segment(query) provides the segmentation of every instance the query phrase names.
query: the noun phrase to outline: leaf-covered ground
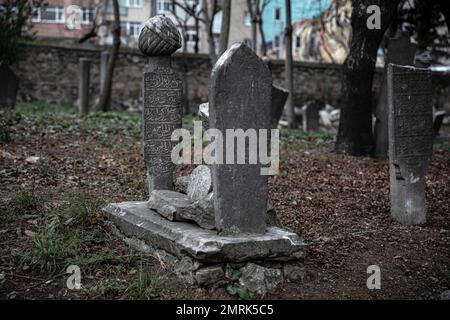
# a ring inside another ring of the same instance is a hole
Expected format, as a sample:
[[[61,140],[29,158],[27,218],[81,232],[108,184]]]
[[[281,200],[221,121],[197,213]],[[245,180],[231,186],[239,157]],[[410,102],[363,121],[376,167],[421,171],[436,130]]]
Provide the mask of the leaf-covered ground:
[[[221,298],[234,298],[224,289],[193,289],[179,282],[168,267],[153,257],[136,252],[114,235],[106,225],[100,211],[101,207],[108,202],[139,200],[146,199],[145,168],[141,154],[140,133],[140,114],[122,113],[94,114],[82,120],[67,107],[39,104],[19,106],[14,112],[0,112],[0,298],[125,299]],[[298,130],[282,132],[280,175],[270,178],[270,196],[285,227],[298,233],[307,242],[306,276],[302,284],[287,284],[268,294],[267,298],[373,299],[396,298],[437,299],[450,285],[450,143],[436,145],[427,180],[428,222],[423,226],[405,227],[393,222],[389,213],[388,165],[386,161],[337,155],[331,152],[333,136],[325,132],[307,136]],[[70,265],[79,265],[82,272],[82,290],[68,291],[66,268]],[[376,264],[381,268],[381,290],[367,290],[367,267]],[[185,126],[190,128],[192,119],[186,119]],[[186,167],[178,171],[185,173],[192,169]]]

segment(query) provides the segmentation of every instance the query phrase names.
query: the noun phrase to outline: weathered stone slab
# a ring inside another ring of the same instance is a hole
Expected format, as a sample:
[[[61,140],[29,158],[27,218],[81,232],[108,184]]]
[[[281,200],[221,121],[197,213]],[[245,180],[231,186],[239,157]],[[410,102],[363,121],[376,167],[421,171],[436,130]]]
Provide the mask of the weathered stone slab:
[[[278,126],[278,124],[282,115],[289,93],[287,90],[281,87],[273,85],[272,88],[272,128],[276,129]]]
[[[376,120],[374,132],[375,146],[375,156],[379,158],[386,158],[388,155],[388,112],[387,89],[387,67],[390,63],[398,65],[406,65],[413,66],[417,49],[416,45],[410,42],[410,37],[409,33],[398,33],[397,35],[389,40],[388,47],[388,52],[386,58],[382,85],[381,86],[379,100],[375,110],[375,114]]]
[[[314,101],[310,101],[312,102],[307,103],[303,108],[302,126],[304,132],[314,132],[319,130],[319,110],[320,106],[318,102]]]
[[[208,194],[212,192],[212,187],[213,189],[212,182],[211,171],[209,167],[205,165],[201,165],[194,169],[190,176],[187,191],[188,196],[195,201],[198,200],[204,199]]]
[[[17,94],[19,83],[19,79],[15,74],[5,62],[1,62],[0,65],[0,107],[6,107],[10,108],[15,107]]]
[[[269,70],[263,61],[249,48],[244,43],[234,45],[222,55],[213,69],[211,78],[209,103],[210,127],[221,131],[224,137],[224,145],[227,145],[226,129],[241,129],[245,131],[249,129],[271,129],[271,110],[272,78]],[[258,160],[258,164],[213,164],[212,167],[215,202],[216,226],[223,235],[233,235],[245,233],[252,234],[261,234],[265,232],[266,226],[265,218],[267,209],[267,176],[261,175],[261,165]],[[223,150],[223,158],[227,158],[227,152],[233,152],[235,158],[238,144],[234,143],[234,150]],[[246,143],[245,153],[248,160],[249,149]]]
[[[425,178],[427,169],[433,150],[433,128],[431,74],[429,70],[389,64],[388,70],[389,141],[390,187],[391,214],[395,220],[407,225],[424,223],[426,219],[425,190]]]
[[[143,94],[144,106],[143,110],[144,156],[147,165],[149,180],[149,191],[158,190],[173,190],[174,186],[173,179],[173,171],[175,166],[171,159],[171,152],[177,142],[171,140],[171,134],[182,126],[182,91],[183,85],[181,76],[171,68],[171,56],[181,45],[181,37],[178,30],[171,20],[163,15],[159,15],[149,19],[143,26],[139,39],[139,48],[145,55],[149,56],[148,65],[148,72],[144,72]]]
[[[201,262],[209,263],[220,262],[239,262],[255,260],[274,261],[284,261],[295,260],[304,256],[304,244],[296,234],[274,227],[268,228],[266,233],[259,235],[255,235],[227,237],[219,235],[214,231],[203,229],[195,225],[184,222],[171,222],[148,208],[146,202],[128,202],[117,204],[111,204],[103,209],[106,215],[126,236],[140,238],[150,245],[169,252],[178,257],[189,256]]]
[[[207,229],[215,229],[215,221],[213,204],[212,199],[212,194],[206,195],[203,199],[193,200],[185,194],[180,193],[168,190],[154,190],[151,194],[148,203],[148,207],[154,210],[162,216],[171,221],[191,221],[196,223],[201,227]]]
[[[155,190],[150,194],[150,198],[148,202],[148,207],[156,211],[161,215],[167,219],[171,221],[184,221],[180,216],[180,211],[184,208],[188,207],[193,204],[187,195],[167,190]]]

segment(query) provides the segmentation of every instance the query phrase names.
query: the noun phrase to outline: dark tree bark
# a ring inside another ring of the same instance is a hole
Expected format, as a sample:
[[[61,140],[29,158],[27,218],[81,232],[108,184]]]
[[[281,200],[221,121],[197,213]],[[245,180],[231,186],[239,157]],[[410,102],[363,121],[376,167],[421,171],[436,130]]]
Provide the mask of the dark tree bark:
[[[357,156],[372,155],[374,150],[374,142],[372,128],[372,86],[378,48],[385,32],[396,16],[397,12],[397,8],[400,0],[353,0],[352,27],[353,32],[350,47],[350,51],[345,62],[346,69],[345,74],[344,96],[337,139],[335,148],[336,152],[346,154]],[[378,5],[381,10],[381,29],[369,29],[367,26],[367,19],[371,16],[367,12],[367,8],[374,4]]]
[[[251,23],[252,33],[251,31],[252,37],[252,50],[257,53],[257,37],[258,17],[258,12],[257,12],[259,5],[259,0],[247,0],[247,9],[249,13],[251,19]]]
[[[231,0],[222,0],[222,21],[221,30],[220,41],[219,56],[223,54],[227,49],[228,47],[230,29],[231,15]]]
[[[113,45],[111,50],[111,54],[105,76],[104,87],[101,91],[100,99],[98,104],[97,109],[105,112],[109,111],[110,105],[113,77],[116,62],[118,55],[120,44],[120,22],[119,5],[118,0],[113,0],[113,5],[114,17],[112,33],[113,35]]]
[[[286,102],[286,108],[288,124],[289,128],[294,128],[296,124],[295,122],[294,103],[293,104],[294,96],[293,71],[292,36],[293,30],[291,20],[291,0],[285,0],[286,12],[286,26],[285,30],[286,48],[285,72],[286,76],[286,86],[289,92],[288,98]]]

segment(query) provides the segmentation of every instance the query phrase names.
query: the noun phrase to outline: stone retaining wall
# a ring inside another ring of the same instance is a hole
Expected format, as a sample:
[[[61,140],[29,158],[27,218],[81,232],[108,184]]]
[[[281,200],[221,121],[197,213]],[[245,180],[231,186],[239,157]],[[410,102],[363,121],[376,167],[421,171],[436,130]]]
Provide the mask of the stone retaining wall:
[[[85,57],[92,59],[90,92],[91,96],[91,104],[95,103],[99,93],[100,75],[100,59],[101,49],[84,49],[69,47],[28,44],[26,49],[27,53],[25,61],[21,61],[19,66],[14,68],[21,80],[19,92],[19,101],[42,101],[75,105],[78,95],[78,58]],[[342,65],[338,65],[294,62],[294,75],[296,92],[295,97],[295,106],[301,106],[312,99],[318,99],[334,106],[340,106],[344,75],[344,69]],[[112,104],[114,109],[123,109],[127,108],[136,109],[141,106],[141,75],[145,67],[146,58],[136,50],[122,50],[119,55],[114,77]],[[191,111],[196,111],[200,103],[207,101],[208,86],[211,69],[211,65],[207,55],[184,54],[174,56],[174,67],[184,75],[186,90],[188,94],[184,106],[187,107],[188,100]],[[450,74],[440,73],[433,73],[433,85],[437,104],[446,107],[450,112]],[[274,83],[284,86],[284,61],[272,61],[272,67]],[[379,89],[382,76],[382,70],[378,69],[375,77],[374,86],[375,92]]]

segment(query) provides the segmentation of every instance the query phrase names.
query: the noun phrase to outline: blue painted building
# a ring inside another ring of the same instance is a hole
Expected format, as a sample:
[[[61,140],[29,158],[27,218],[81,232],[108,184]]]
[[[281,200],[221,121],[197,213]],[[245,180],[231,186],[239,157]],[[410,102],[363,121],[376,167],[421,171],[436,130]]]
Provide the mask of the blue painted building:
[[[346,42],[348,35],[349,23],[343,20],[348,19],[351,9],[350,1],[340,0],[291,0],[292,21],[293,29],[294,59],[307,61],[330,62],[342,62],[343,58],[346,54],[347,48],[341,44]],[[271,0],[264,9],[263,16],[263,29],[270,58],[284,58],[284,31],[286,19],[285,11],[285,0]],[[339,22],[339,26],[345,26],[346,30],[335,30],[334,26],[337,19]],[[318,22],[320,17],[325,17],[326,24]]]
[[[282,33],[285,26],[286,17],[285,12],[285,0],[271,0],[265,8],[263,14],[263,27],[267,43],[273,43],[275,35]],[[293,23],[299,20],[311,20],[318,17],[331,7],[332,0],[291,0],[292,22]]]

